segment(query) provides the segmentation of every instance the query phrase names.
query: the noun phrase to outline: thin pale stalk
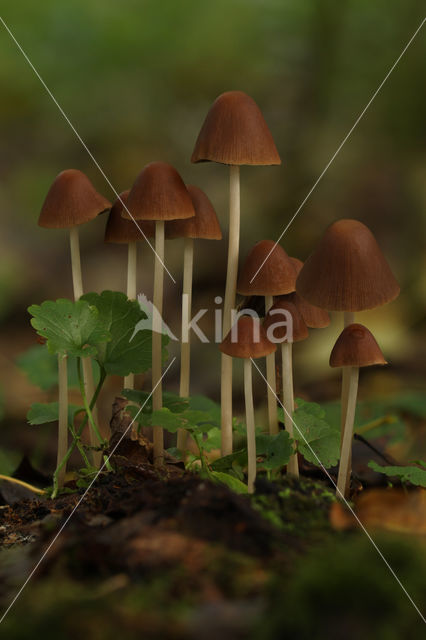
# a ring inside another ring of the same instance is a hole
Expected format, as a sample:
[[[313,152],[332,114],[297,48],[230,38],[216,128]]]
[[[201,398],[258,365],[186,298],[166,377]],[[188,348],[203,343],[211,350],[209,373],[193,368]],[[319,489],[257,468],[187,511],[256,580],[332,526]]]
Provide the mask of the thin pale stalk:
[[[231,318],[232,311],[235,307],[236,291],[238,268],[240,225],[240,175],[239,166],[230,166],[230,197],[229,220],[228,260],[223,316],[223,338],[231,328]],[[232,358],[222,353],[221,362],[221,415],[222,437],[222,455],[232,454]]]
[[[359,367],[348,367],[349,375],[349,383],[348,398],[346,418],[340,462],[339,467],[337,486],[337,496],[343,495],[345,498],[349,497],[351,466],[351,459],[353,432],[358,388],[359,371]]]
[[[62,354],[58,354],[58,397],[59,409],[58,432],[57,461],[57,468],[65,456],[68,448],[68,383],[67,360],[67,356]],[[61,469],[57,479],[58,487],[62,488],[64,483],[66,471],[66,464]]]
[[[137,242],[130,242],[128,245],[128,257],[127,280],[127,297],[131,300],[135,300],[137,292]],[[132,373],[124,377],[124,388],[129,389],[134,389],[134,374]]]
[[[278,432],[278,411],[276,395],[276,377],[275,356],[275,352],[266,356],[266,365],[267,389],[268,417],[270,435],[276,435]],[[273,304],[273,296],[265,296],[265,316]]]
[[[154,314],[154,324],[160,324],[163,312],[164,265],[164,221],[156,221],[155,238],[155,251],[156,251],[154,271],[154,286],[153,299],[154,307],[158,312],[158,318],[156,318],[157,314]],[[152,399],[153,411],[162,409],[162,385],[161,381],[162,371],[162,326],[153,326],[152,343],[152,386],[153,390]],[[163,464],[164,456],[164,443],[163,430],[160,426],[153,425],[154,463],[159,465]]]
[[[345,425],[346,421],[347,408],[348,404],[349,382],[350,373],[347,367],[342,367],[342,379],[341,402],[341,453],[342,451]],[[344,312],[343,316],[343,320],[344,328],[351,324],[355,321],[355,312]],[[349,474],[350,472],[351,462],[349,465]]]
[[[185,238],[184,245],[183,280],[182,303],[182,323],[181,346],[180,388],[180,396],[184,398],[189,397],[190,389],[190,336],[188,328],[191,317],[192,298],[193,265],[194,243],[193,238]],[[187,442],[187,431],[184,429],[179,429],[177,437],[177,448],[184,454]]]
[[[293,372],[292,357],[292,343],[283,342],[281,346],[282,362],[282,376],[283,394],[284,420],[285,428],[291,438],[294,438],[293,420],[294,406]],[[294,453],[290,458],[287,468],[287,473],[296,477],[299,477],[299,473],[297,453]]]
[[[247,439],[248,471],[248,492],[253,494],[256,475],[256,454],[255,431],[254,406],[253,403],[252,376],[252,370],[251,359],[244,359],[244,387],[245,399],[246,417]]]

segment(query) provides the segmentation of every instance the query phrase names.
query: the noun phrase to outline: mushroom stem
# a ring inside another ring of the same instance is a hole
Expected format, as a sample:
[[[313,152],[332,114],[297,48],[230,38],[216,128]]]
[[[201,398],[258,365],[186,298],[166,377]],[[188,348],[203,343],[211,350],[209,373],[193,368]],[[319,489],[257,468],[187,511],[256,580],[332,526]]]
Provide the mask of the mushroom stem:
[[[244,386],[245,398],[246,418],[247,440],[248,468],[248,493],[253,493],[256,474],[256,453],[255,430],[254,407],[253,402],[252,379],[252,367],[250,358],[246,358],[244,361]]]
[[[342,367],[342,380],[341,403],[341,455],[342,451],[346,418],[348,404],[349,382],[350,376],[350,372],[347,367]],[[355,313],[346,311],[343,315],[344,315],[344,328],[349,325],[354,323],[355,319]],[[351,457],[352,455],[350,451],[350,461],[348,469],[348,473],[350,474],[351,462]],[[348,476],[348,481],[350,479]]]
[[[128,245],[128,259],[127,282],[127,297],[131,300],[135,300],[137,291],[137,242],[130,242]],[[124,377],[124,388],[130,389],[134,389],[134,374],[132,373]]]
[[[236,291],[238,268],[240,225],[240,176],[239,165],[230,165],[230,193],[228,256],[225,294],[223,314],[223,336],[226,336],[231,328],[232,318],[232,311],[235,307]],[[222,353],[221,364],[221,416],[222,438],[222,456],[232,454],[232,358]]]
[[[162,409],[162,385],[161,381],[162,371],[162,325],[164,276],[164,249],[165,227],[164,221],[157,220],[155,227],[155,253],[153,302],[154,306],[154,320],[152,338],[152,405],[154,411]],[[159,426],[153,425],[153,432],[154,456],[154,463],[158,465],[162,465],[164,458],[164,446],[163,429]]]
[[[70,228],[70,244],[71,260],[74,297],[77,301],[83,294],[83,289],[79,237],[79,231],[77,226]],[[86,395],[90,401],[93,396],[94,392],[93,374],[92,365],[90,358],[83,358],[82,361],[84,383]],[[92,459],[95,466],[98,467],[102,457],[100,452],[92,452]],[[90,443],[92,447],[98,446],[96,435],[91,428],[89,432]],[[98,423],[98,414],[97,407],[93,406],[92,415],[95,422]]]
[[[337,494],[348,498],[350,485],[350,476],[351,458],[353,431],[356,407],[359,373],[359,367],[347,367],[349,380],[347,408],[342,447],[338,476],[337,487]]]
[[[185,398],[189,397],[190,387],[190,335],[188,330],[188,326],[191,318],[192,294],[193,266],[194,243],[193,238],[184,238],[183,284],[182,301],[182,324],[181,347],[180,389],[180,396]],[[184,429],[179,429],[177,437],[177,447],[184,455],[187,439],[187,431]]]
[[[278,417],[276,393],[276,379],[275,356],[275,352],[274,352],[266,356],[267,391],[268,410],[269,428],[270,435],[276,435],[278,432]],[[265,316],[273,305],[273,296],[265,296]]]
[[[294,402],[293,377],[292,354],[292,343],[288,342],[283,342],[281,346],[282,362],[282,376],[283,394],[284,420],[285,428],[291,438],[294,438],[293,422]],[[299,473],[297,453],[295,452],[290,458],[287,468],[287,473],[296,477],[299,477]]]
[[[67,363],[67,356],[63,354],[58,354],[58,400],[59,408],[58,431],[57,462],[57,467],[59,467],[67,452],[68,448],[68,386]],[[57,481],[59,489],[63,487],[66,471],[66,464],[64,464],[60,470],[57,477]]]

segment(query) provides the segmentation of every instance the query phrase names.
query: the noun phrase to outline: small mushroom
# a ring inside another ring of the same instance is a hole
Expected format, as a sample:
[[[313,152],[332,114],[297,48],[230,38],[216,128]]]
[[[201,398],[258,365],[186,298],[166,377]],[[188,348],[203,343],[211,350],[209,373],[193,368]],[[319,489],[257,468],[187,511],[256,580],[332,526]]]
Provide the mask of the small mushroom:
[[[198,136],[191,159],[195,163],[210,161],[230,165],[230,174],[229,227],[227,273],[223,314],[223,336],[227,334],[232,324],[231,313],[235,306],[239,250],[240,224],[240,165],[280,165],[281,161],[271,134],[258,106],[251,97],[240,91],[231,91],[222,94],[215,100],[208,113]],[[232,359],[222,353],[221,372],[222,455],[232,454]]]
[[[166,239],[184,238],[183,286],[182,297],[182,327],[181,350],[180,386],[180,397],[189,397],[190,387],[190,336],[187,328],[191,317],[193,269],[194,239],[222,240],[222,234],[216,213],[207,195],[199,187],[192,185],[187,185],[187,189],[190,195],[196,215],[190,218],[166,222],[165,229]],[[183,453],[185,449],[187,434],[186,430],[179,430],[177,440],[177,447]]]
[[[133,221],[122,218],[122,213],[127,201],[129,190],[121,193],[114,203],[109,215],[106,226],[104,241],[108,243],[128,244],[127,291],[128,298],[132,300],[136,299],[137,291],[137,242],[144,239],[143,233],[147,239],[155,237],[155,223],[152,221],[140,221],[137,226]],[[124,378],[124,388],[134,389],[134,374],[131,373]]]
[[[330,356],[330,367],[341,367],[348,372],[348,399],[338,476],[337,487],[337,495],[349,496],[351,467],[351,454],[359,375],[359,368],[375,365],[383,365],[387,363],[373,335],[365,326],[353,322],[343,330],[336,342]]]
[[[69,169],[60,173],[53,182],[44,201],[38,222],[39,226],[52,229],[69,229],[73,288],[75,300],[79,299],[83,294],[79,238],[79,226],[93,219],[102,213],[111,208],[111,203],[96,191],[94,187],[85,174],[78,170]],[[68,419],[64,404],[67,397],[66,380],[66,359],[59,354],[58,359],[59,387],[59,429],[58,454],[67,448],[68,436]],[[88,398],[92,399],[94,392],[93,374],[90,358],[82,358],[85,390]],[[91,429],[90,436],[92,446],[97,446],[98,442],[96,436]],[[98,464],[101,458],[100,454],[93,454],[94,463]],[[98,422],[97,408],[93,406],[93,419]],[[62,481],[65,474],[65,464],[62,471]]]
[[[293,424],[294,402],[293,373],[292,354],[292,346],[294,342],[298,342],[308,338],[308,328],[295,304],[287,300],[279,299],[271,308],[265,318],[263,325],[267,333],[267,338],[275,343],[281,343],[282,365],[282,381],[283,389],[282,393],[284,412],[284,423],[287,431],[292,439],[294,436]],[[287,473],[297,477],[299,476],[297,453],[291,456],[287,469]],[[286,321],[279,322],[280,316],[286,316]],[[290,333],[288,320],[291,315],[291,322]]]
[[[244,358],[244,385],[247,435],[248,469],[248,492],[253,494],[256,475],[256,453],[255,430],[252,379],[252,370],[251,359],[264,357],[276,350],[276,345],[268,340],[265,330],[261,324],[259,318],[243,315],[237,321],[219,346],[220,351],[232,358]]]
[[[128,195],[127,204],[127,210],[122,211],[122,217],[129,220],[132,216],[135,220],[155,220],[155,245],[154,288],[153,303],[161,319],[163,311],[164,255],[165,221],[193,217],[195,213],[191,198],[179,174],[170,164],[161,162],[154,162],[145,166],[136,179]],[[162,408],[162,327],[153,326],[152,345],[152,405],[154,411]],[[154,451],[154,460],[156,464],[162,464],[164,457],[164,441],[162,428],[154,425],[153,429]]]
[[[265,315],[270,310],[273,304],[273,297],[289,293],[295,291],[296,272],[292,261],[281,246],[270,240],[264,240],[257,243],[250,251],[246,258],[240,273],[237,286],[238,293],[247,296],[265,296]],[[275,353],[270,353],[266,359],[268,411],[269,427],[270,434],[278,434],[278,423],[276,393]]]

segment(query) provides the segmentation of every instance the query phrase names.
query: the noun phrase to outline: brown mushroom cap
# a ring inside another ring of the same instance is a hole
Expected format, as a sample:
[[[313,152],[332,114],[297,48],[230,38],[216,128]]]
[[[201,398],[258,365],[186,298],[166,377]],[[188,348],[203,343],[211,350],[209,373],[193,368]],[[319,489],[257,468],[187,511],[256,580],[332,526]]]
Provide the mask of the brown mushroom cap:
[[[231,165],[280,165],[281,161],[270,131],[257,104],[251,97],[240,91],[231,91],[222,94],[217,98],[211,107],[200,130],[191,159],[193,163],[208,161]]]
[[[199,188],[193,185],[187,185],[187,189],[191,198],[195,212],[195,216],[182,220],[173,220],[166,223],[166,237],[171,239],[183,237],[192,238],[218,240],[222,239],[222,234],[219,222],[214,208],[206,194]]]
[[[398,296],[400,289],[371,231],[359,221],[348,219],[343,219],[334,223],[327,229],[318,246],[305,263],[297,279],[296,289],[298,293],[310,303],[324,309],[339,311],[359,311],[380,306],[392,300]]]
[[[307,326],[303,318],[296,305],[288,300],[281,299],[274,303],[264,319],[263,326],[265,330],[271,339],[273,338],[279,341],[297,342],[305,340],[309,334]],[[268,329],[273,325],[284,321],[284,316],[278,311],[286,311],[291,314],[293,326],[292,329],[292,340],[282,340],[287,337],[287,326],[277,326],[268,334]]]
[[[112,207],[111,203],[103,196],[97,192],[89,179],[83,172],[73,169],[69,169],[62,172],[56,177],[49,190],[42,207],[38,222],[39,226],[47,228],[63,228],[68,229],[88,222]]]
[[[140,230],[141,229],[147,238],[153,238],[155,235],[155,221],[141,220],[136,225],[134,221],[122,218],[122,212],[124,208],[122,203],[127,204],[129,190],[121,193],[119,197],[114,203],[109,215],[105,231],[104,241],[107,243],[129,243],[145,239]]]
[[[195,215],[191,198],[181,177],[174,167],[167,163],[159,162],[152,162],[144,167],[136,179],[128,195],[127,207],[135,220],[156,220],[163,221],[177,219],[189,218]],[[129,213],[124,210],[121,215],[126,219],[131,219]]]
[[[238,279],[237,289],[238,293],[248,296],[255,295],[260,295],[264,296],[269,295],[275,296],[289,293],[295,290],[296,272],[290,258],[281,246],[270,240],[264,240],[257,243],[250,251],[245,260]],[[260,267],[262,267],[252,282],[250,282]],[[267,257],[266,262],[261,266]]]
[[[296,305],[296,306],[308,328],[324,328],[330,325],[330,315],[326,310],[315,306],[309,303],[296,292],[293,292],[285,296],[286,299]]]
[[[332,350],[330,357],[330,367],[364,367],[374,365],[383,365],[387,364],[379,347],[372,333],[364,326],[357,323],[347,325],[338,338]]]
[[[245,358],[260,358],[276,351],[276,345],[269,341],[266,335],[266,332],[261,323],[259,318],[253,318],[252,316],[244,315],[239,317],[235,328],[237,341],[232,342],[232,328],[219,346],[220,351],[232,357]],[[257,336],[257,330],[259,333],[259,341],[254,341]]]

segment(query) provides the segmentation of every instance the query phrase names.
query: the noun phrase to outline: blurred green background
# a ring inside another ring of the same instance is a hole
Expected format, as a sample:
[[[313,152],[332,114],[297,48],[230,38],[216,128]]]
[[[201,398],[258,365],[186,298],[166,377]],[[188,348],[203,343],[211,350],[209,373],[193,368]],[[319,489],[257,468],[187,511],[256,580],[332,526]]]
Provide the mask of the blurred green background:
[[[2,3],[2,16],[118,192],[128,188],[144,165],[154,159],[173,163],[186,181],[205,189],[218,213],[225,235],[223,242],[203,242],[196,248],[194,308],[208,307],[213,310],[201,324],[212,331],[214,296],[223,294],[226,263],[228,176],[227,167],[211,164],[191,165],[189,160],[198,131],[214,97],[228,89],[241,89],[256,99],[272,132],[283,161],[282,167],[242,169],[242,214],[241,259],[255,241],[280,234],[422,20],[425,6],[421,0],[359,0],[290,2],[283,0],[190,0],[52,1],[38,3],[22,0],[18,3]],[[365,373],[360,395],[391,394],[402,388],[422,389],[426,381],[425,314],[426,129],[425,32],[423,28],[282,240],[287,253],[305,260],[327,225],[339,217],[355,217],[372,228],[402,287],[401,297],[390,305],[359,316],[372,329],[392,366],[385,371]],[[67,234],[37,227],[39,210],[53,178],[65,167],[83,169],[102,193],[114,200],[113,193],[4,28],[0,24],[0,363],[0,383],[5,415],[2,439],[27,447],[25,417],[29,403],[46,397],[31,385],[14,364],[16,357],[36,342],[25,308],[46,298],[72,297]],[[312,332],[310,340],[295,349],[297,391],[318,400],[338,395],[338,377],[328,366],[328,355],[342,322],[337,316],[328,330]],[[103,244],[104,216],[81,229],[83,276],[86,290],[125,289],[126,248]],[[219,397],[219,357],[215,345],[193,345],[193,392]],[[178,332],[182,244],[176,240],[167,244],[166,263],[180,286],[167,281],[165,320]],[[140,244],[140,289],[151,298],[153,257],[148,247]],[[105,392],[105,421],[113,396],[120,387],[119,379]],[[256,382],[257,406],[262,407],[265,387],[259,377]],[[178,365],[164,386],[177,389]]]

